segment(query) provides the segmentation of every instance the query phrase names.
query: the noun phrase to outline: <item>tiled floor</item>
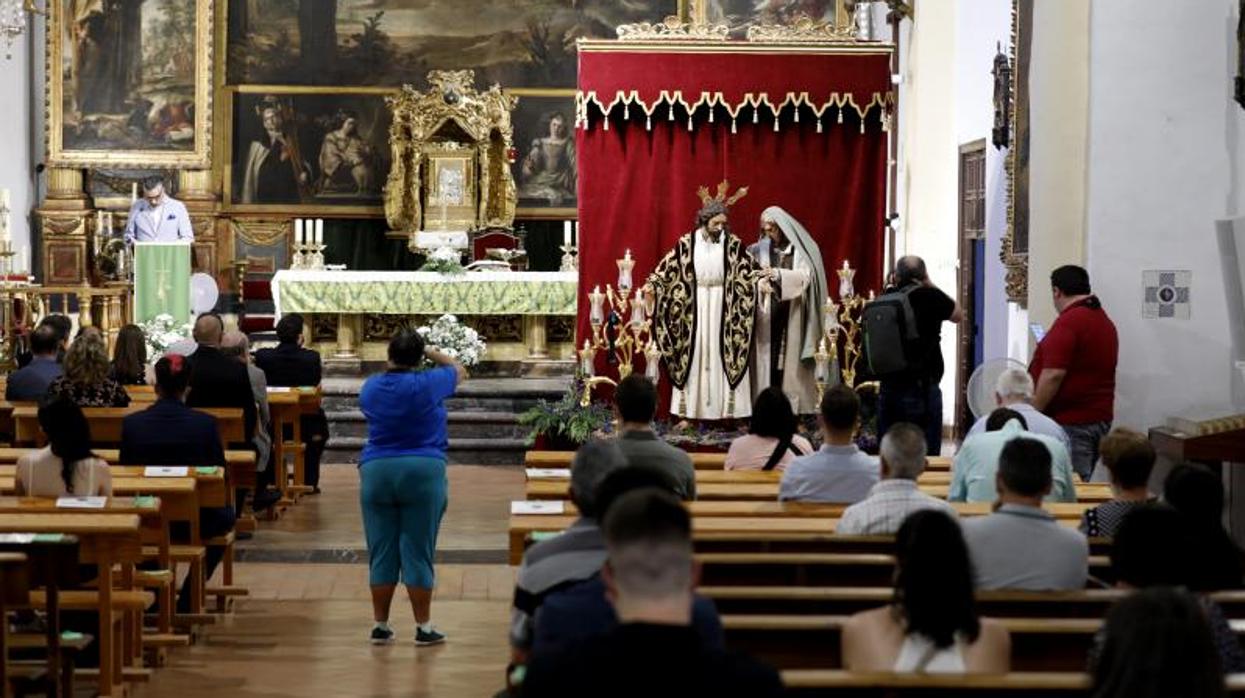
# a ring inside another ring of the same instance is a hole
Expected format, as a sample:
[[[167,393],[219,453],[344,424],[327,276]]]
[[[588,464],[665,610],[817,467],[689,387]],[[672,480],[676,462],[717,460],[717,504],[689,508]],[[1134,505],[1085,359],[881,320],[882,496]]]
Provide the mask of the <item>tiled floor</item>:
[[[235,603],[234,612],[206,629],[194,647],[172,651],[168,665],[155,671],[149,683],[137,685],[133,694],[140,697],[215,698],[342,696],[406,696],[423,697],[488,696],[500,689],[508,657],[507,628],[515,570],[503,564],[438,564],[432,619],[450,638],[443,647],[416,649],[410,640],[415,628],[403,594],[396,596],[391,619],[400,642],[376,649],[367,643],[371,614],[365,555],[331,557],[356,562],[237,562],[234,583],[248,588],[250,596]],[[324,494],[306,498],[276,522],[262,522],[253,539],[239,544],[241,558],[314,559],[342,549],[360,553],[365,547],[359,510],[357,472],[353,466],[326,466],[321,483]],[[521,468],[453,466],[449,469],[450,505],[442,526],[438,549],[439,557],[505,561],[508,502],[523,495],[523,474]]]

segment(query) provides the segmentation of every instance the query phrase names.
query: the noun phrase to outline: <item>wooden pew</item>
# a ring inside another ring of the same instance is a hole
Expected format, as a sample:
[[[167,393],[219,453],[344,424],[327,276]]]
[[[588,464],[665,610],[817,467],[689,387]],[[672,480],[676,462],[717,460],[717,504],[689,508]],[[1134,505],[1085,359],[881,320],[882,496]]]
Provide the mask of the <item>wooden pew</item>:
[[[754,516],[760,518],[817,517],[840,518],[850,504],[779,501],[721,501],[713,500],[685,502],[686,507],[695,516]],[[1058,519],[1080,521],[1085,511],[1094,505],[1079,503],[1052,503],[1045,503],[1043,508]],[[993,504],[986,502],[952,502],[951,506],[962,516],[982,516],[991,513]],[[563,505],[564,513],[569,516],[578,516],[578,510],[573,502],[565,501]]]
[[[693,516],[693,540],[707,534],[725,534],[733,536],[755,536],[759,542],[782,540],[784,536],[794,535],[799,539],[812,541],[833,538],[838,518],[833,516],[791,517],[716,516]],[[561,532],[570,526],[578,517],[563,515],[511,515],[509,525],[509,550],[510,564],[519,564],[527,544],[534,534]],[[1061,525],[1071,528],[1079,526],[1079,518],[1057,519]]]
[[[779,669],[841,669],[840,653],[841,631],[847,616],[771,615],[724,615],[722,619],[727,649],[748,654]],[[1011,633],[1012,653],[1012,668],[1017,671],[1076,671],[1084,669],[1094,636],[1101,626],[1102,619],[1036,618],[997,618]],[[1245,632],[1245,620],[1233,620],[1228,622],[1238,636]]]
[[[120,444],[122,420],[127,416],[146,409],[145,404],[121,408],[84,408],[83,412],[89,423],[93,445]],[[216,417],[223,447],[227,448],[230,443],[245,443],[245,425],[242,410],[238,408],[205,408],[198,410]],[[37,407],[22,406],[14,408],[13,417],[15,425],[15,444],[25,446],[42,446],[47,442],[38,424]]]
[[[554,468],[558,469],[570,467],[574,453],[573,451],[543,451],[533,450],[525,453],[525,466],[529,468]],[[724,470],[725,453],[721,452],[711,453],[689,453],[695,469],[699,471]],[[949,471],[952,458],[943,456],[929,457],[927,471]]]
[[[26,606],[29,602],[30,580],[27,571],[28,561],[25,554],[18,552],[0,552],[0,695],[7,696],[12,695],[12,686],[8,655],[9,651],[8,633],[8,611],[12,608]]]
[[[47,653],[49,696],[73,696],[73,665],[63,657],[60,621],[60,589],[77,586],[80,582],[79,542],[76,536],[68,535],[43,536],[35,538],[17,537],[10,533],[0,533],[0,552],[20,552],[28,558],[27,572],[32,588],[42,588],[45,599],[45,629],[43,645]],[[25,636],[16,636],[17,641]]]
[[[305,447],[302,442],[301,427],[301,416],[314,413],[321,408],[322,394],[319,386],[293,388],[269,387],[268,398],[273,425],[273,456],[278,468],[277,486],[287,503],[294,501],[300,496],[312,490],[306,485],[305,472]],[[285,455],[292,456],[293,466],[292,474],[287,471]],[[287,427],[290,437],[286,438]]]
[[[1066,698],[1086,695],[1091,682],[1089,675],[1078,672],[1012,672],[1002,675],[961,675],[870,673],[859,673],[836,670],[800,670],[785,670],[780,674],[786,686],[785,695],[797,698],[893,698],[897,696],[918,696],[922,698],[957,698],[961,696],[1019,698]],[[1245,695],[1245,675],[1226,676],[1229,695]]]
[[[129,634],[116,635],[114,624],[114,596],[123,597],[122,593],[115,590],[114,565],[131,566],[142,559],[139,516],[84,513],[59,513],[0,514],[0,532],[73,535],[79,540],[80,562],[98,566],[98,590],[94,592],[75,592],[60,594],[63,603],[78,597],[90,598],[95,601],[94,607],[99,616],[99,632],[97,636],[100,651],[99,696],[122,695],[121,680],[125,658],[119,641]],[[46,596],[32,593],[32,603],[41,606]]]

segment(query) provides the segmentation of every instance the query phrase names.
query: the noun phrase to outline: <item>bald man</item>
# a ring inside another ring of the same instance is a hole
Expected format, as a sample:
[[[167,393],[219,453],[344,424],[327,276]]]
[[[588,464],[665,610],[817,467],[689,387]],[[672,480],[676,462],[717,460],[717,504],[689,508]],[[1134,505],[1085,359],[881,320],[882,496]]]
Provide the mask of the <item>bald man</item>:
[[[246,426],[244,447],[249,447],[254,437],[257,421],[257,406],[246,367],[239,362],[224,355],[219,348],[225,329],[219,316],[212,314],[198,316],[193,329],[193,337],[197,345],[196,352],[189,358],[192,370],[187,404],[193,407],[239,408],[243,410]]]

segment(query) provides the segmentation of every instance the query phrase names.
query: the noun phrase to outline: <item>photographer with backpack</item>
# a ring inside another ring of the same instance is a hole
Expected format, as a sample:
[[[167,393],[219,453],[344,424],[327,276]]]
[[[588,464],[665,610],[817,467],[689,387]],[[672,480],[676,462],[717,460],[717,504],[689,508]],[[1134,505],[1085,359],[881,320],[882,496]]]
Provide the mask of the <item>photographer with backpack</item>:
[[[924,431],[929,455],[939,455],[942,441],[942,395],[939,385],[944,373],[944,364],[941,352],[941,326],[943,322],[959,323],[964,316],[956,301],[932,284],[923,260],[916,256],[904,256],[897,261],[893,279],[893,285],[864,309],[863,320],[865,351],[870,371],[880,382],[877,433],[882,437],[893,423],[908,422],[919,425]]]

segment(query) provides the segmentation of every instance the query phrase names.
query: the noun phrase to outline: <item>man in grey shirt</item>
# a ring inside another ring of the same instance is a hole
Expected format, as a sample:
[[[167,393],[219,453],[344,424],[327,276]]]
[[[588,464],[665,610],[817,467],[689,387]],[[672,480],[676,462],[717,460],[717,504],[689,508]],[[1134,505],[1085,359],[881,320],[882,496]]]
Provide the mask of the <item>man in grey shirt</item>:
[[[1000,505],[995,513],[983,517],[963,519],[962,526],[977,576],[977,588],[983,590],[1006,589],[1041,591],[1048,590],[1075,590],[1084,588],[1088,574],[1088,542],[1083,534],[1060,525],[1052,515],[1042,509],[1042,500],[1052,489],[1051,458],[1047,446],[1034,439],[1019,437],[1005,444],[1000,456],[996,480]]]
[[[695,474],[691,458],[687,453],[667,443],[656,435],[650,426],[657,407],[657,391],[653,383],[644,375],[633,373],[620,381],[615,392],[614,405],[620,431],[617,442],[629,465],[655,468],[672,477],[677,483],[676,493],[685,500],[694,500],[696,496]]]
[[[825,392],[821,401],[819,420],[823,436],[823,445],[818,452],[795,458],[785,469],[780,483],[779,500],[804,501],[853,504],[868,498],[871,488],[880,480],[880,466],[877,458],[865,454],[855,445],[854,438],[860,423],[860,402],[854,390],[842,385],[836,385]]]

